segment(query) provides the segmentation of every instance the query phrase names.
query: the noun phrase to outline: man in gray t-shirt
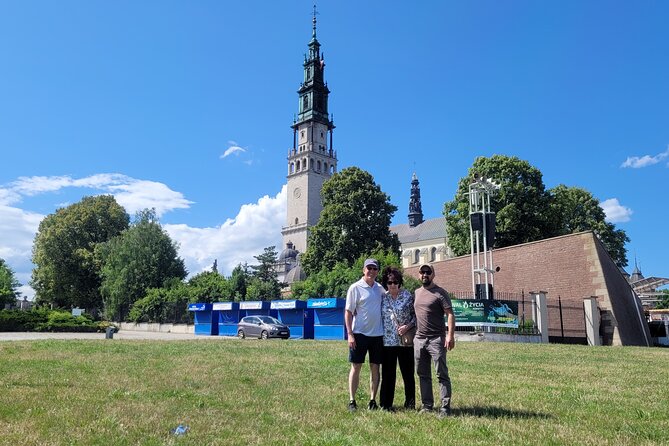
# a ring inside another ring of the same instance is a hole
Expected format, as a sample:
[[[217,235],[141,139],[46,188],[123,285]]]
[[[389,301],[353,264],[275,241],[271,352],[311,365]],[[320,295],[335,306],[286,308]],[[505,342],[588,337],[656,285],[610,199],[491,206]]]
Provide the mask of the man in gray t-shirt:
[[[451,398],[451,383],[446,362],[446,351],[453,350],[455,343],[454,337],[455,319],[450,298],[445,290],[434,283],[434,268],[428,264],[424,264],[418,269],[423,286],[415,291],[415,299],[414,306],[417,322],[417,330],[414,340],[414,354],[417,372],[419,379],[422,404],[422,412],[432,411],[434,402],[432,390],[432,381],[431,362],[434,363],[440,389],[441,407],[439,413],[440,418],[451,414],[450,406]],[[448,333],[443,320],[446,315],[448,319]]]

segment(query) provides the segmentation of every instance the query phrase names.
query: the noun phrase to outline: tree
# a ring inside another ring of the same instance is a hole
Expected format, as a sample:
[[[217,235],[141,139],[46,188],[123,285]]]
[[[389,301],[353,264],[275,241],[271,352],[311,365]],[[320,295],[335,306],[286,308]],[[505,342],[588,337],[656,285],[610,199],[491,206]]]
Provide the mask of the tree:
[[[493,247],[498,248],[588,230],[592,230],[601,241],[615,262],[621,266],[627,266],[625,243],[630,240],[623,230],[616,229],[614,225],[605,221],[605,214],[598,201],[591,193],[581,188],[559,185],[549,191],[545,190],[541,172],[527,162],[514,157],[495,155],[489,158],[478,157],[469,170],[469,175],[461,179],[454,200],[445,203],[444,212],[446,219],[449,246],[457,256],[470,253],[469,222],[469,202],[468,189],[474,174],[481,175],[501,183],[500,191],[491,197],[491,210],[496,213],[496,221],[497,231]]]
[[[445,203],[444,208],[449,246],[457,256],[470,253],[469,210],[469,186],[474,175],[484,176],[501,184],[500,190],[491,199],[491,210],[496,212],[496,221],[497,231],[493,247],[498,248],[532,241],[551,236],[554,232],[549,213],[550,196],[545,189],[541,172],[527,162],[515,157],[495,155],[489,158],[479,156],[468,170],[468,175],[460,179],[457,192],[453,200]]]
[[[4,304],[16,304],[16,299],[20,296],[20,292],[17,290],[21,285],[15,277],[14,272],[6,263],[4,259],[0,258],[0,309],[4,308]]]
[[[247,284],[250,278],[248,271],[248,266],[245,262],[243,265],[240,262],[233,270],[229,279],[230,288],[231,294],[234,298],[235,301],[241,301],[246,300],[247,288]]]
[[[101,285],[100,266],[95,260],[94,253],[97,245],[108,241],[128,228],[129,218],[123,207],[118,204],[112,195],[105,196],[85,197],[79,202],[58,210],[44,218],[40,224],[34,243],[32,261],[37,266],[33,269],[31,284],[36,292],[36,302],[61,307],[83,307],[90,311],[102,309],[102,298],[99,290]]]
[[[550,205],[551,211],[556,227],[555,236],[591,230],[595,233],[607,250],[617,265],[624,267],[627,263],[625,244],[630,240],[624,230],[618,229],[611,223],[605,221],[606,216],[597,199],[587,190],[576,187],[569,187],[561,184],[550,190],[551,201]]]
[[[323,269],[311,275],[304,281],[293,283],[291,287],[293,298],[302,299],[324,297],[338,297],[345,298],[348,289],[350,285],[361,278],[364,261],[367,258],[374,258],[378,260],[382,271],[386,266],[391,266],[402,270],[401,263],[398,252],[390,251],[378,250],[370,253],[362,254],[351,266],[345,262],[338,262],[330,269]],[[381,274],[379,274],[378,281],[380,282]]]
[[[131,307],[128,317],[129,321],[138,322],[177,323],[186,323],[190,322],[192,317],[187,310],[187,303],[194,300],[191,295],[192,288],[176,278],[166,280],[165,287],[157,288],[149,288],[144,297],[134,302]]]
[[[278,254],[274,246],[264,248],[264,253],[254,257],[260,264],[250,266],[252,272],[252,279],[247,289],[247,298],[255,300],[269,300],[279,298],[281,294],[281,286],[277,279],[277,273],[275,269]]]
[[[217,272],[211,271],[204,271],[194,276],[188,281],[189,291],[192,302],[204,302],[209,303],[230,300],[233,295],[229,281]]]
[[[338,261],[350,265],[362,254],[381,249],[399,252],[400,244],[396,234],[389,232],[390,220],[398,208],[390,203],[390,199],[374,181],[371,174],[356,167],[349,167],[335,174],[324,183],[321,192],[323,207],[318,223],[312,227],[307,250],[302,257],[302,264],[307,274],[312,274],[324,269],[331,269]]]
[[[159,224],[154,210],[145,210],[138,213],[131,227],[119,236],[100,246],[96,253],[102,264],[101,274],[102,278],[101,291],[103,297],[106,316],[111,319],[125,320],[133,303],[146,295],[148,288],[160,288],[169,280],[175,278],[183,280],[187,275],[182,258],[178,257],[177,246]]]

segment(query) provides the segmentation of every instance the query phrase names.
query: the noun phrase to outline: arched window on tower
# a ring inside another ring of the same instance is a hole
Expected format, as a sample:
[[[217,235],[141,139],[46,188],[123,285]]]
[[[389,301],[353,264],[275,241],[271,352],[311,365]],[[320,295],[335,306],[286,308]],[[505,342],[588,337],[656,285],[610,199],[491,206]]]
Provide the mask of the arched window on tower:
[[[414,252],[414,263],[419,263],[420,259],[420,249],[416,249]]]
[[[300,162],[299,159],[296,163],[296,171],[300,171]]]
[[[317,162],[317,171],[320,172],[321,170],[321,162],[319,159]]]
[[[303,170],[308,170],[309,166],[308,165],[307,158],[303,158]]]
[[[328,173],[328,165],[325,161],[324,164],[324,169],[323,169],[326,174]]]
[[[436,247],[432,247],[430,250],[430,262],[432,262],[436,261],[436,257],[437,249]]]
[[[295,221],[295,225],[297,225],[299,221],[299,220],[296,216]]]
[[[331,175],[335,173],[335,166],[333,165],[331,165],[330,172]]]
[[[292,161],[290,164],[290,168],[289,173],[291,174],[295,172],[295,165]]]

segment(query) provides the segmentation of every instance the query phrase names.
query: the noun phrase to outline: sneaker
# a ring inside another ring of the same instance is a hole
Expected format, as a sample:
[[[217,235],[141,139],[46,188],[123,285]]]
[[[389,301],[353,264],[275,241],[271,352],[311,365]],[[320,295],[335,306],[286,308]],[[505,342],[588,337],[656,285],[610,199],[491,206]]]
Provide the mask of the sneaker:
[[[375,400],[373,400],[373,399],[369,401],[368,408],[370,410],[377,410],[378,408],[378,406]]]
[[[355,412],[357,409],[357,405],[355,400],[351,400],[348,405],[348,408],[349,412]]]
[[[433,408],[429,406],[423,406],[420,410],[419,412],[420,414],[431,413],[433,412]]]
[[[441,418],[445,418],[450,416],[451,415],[451,411],[450,407],[443,407],[439,410],[438,417]]]

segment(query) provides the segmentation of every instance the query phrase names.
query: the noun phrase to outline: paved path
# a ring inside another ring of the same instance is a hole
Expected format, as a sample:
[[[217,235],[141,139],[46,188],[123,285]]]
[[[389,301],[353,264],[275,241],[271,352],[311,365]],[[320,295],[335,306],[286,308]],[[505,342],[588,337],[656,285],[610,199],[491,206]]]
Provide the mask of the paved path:
[[[93,339],[105,340],[105,333],[53,333],[31,332],[0,332],[0,341],[42,340],[47,339]],[[209,340],[226,339],[226,337],[212,336],[196,336],[192,334],[168,333],[122,330],[114,334],[113,340],[177,340]]]

